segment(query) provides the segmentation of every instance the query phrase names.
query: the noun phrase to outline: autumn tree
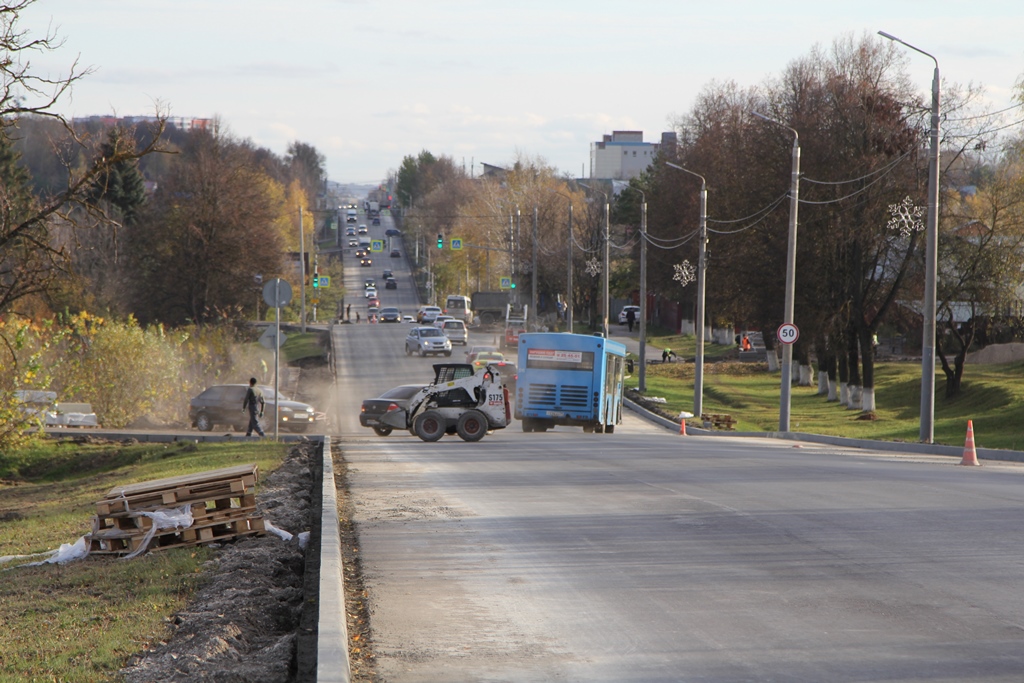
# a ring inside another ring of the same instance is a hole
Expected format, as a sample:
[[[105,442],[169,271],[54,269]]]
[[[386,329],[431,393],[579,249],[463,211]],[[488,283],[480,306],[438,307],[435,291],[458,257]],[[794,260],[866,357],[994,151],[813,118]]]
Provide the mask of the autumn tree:
[[[275,224],[280,215],[280,205],[275,203],[270,181],[259,168],[248,148],[216,130],[194,132],[169,177],[164,179],[142,217],[128,232],[129,261],[132,274],[133,308],[141,322],[159,321],[176,326],[190,320],[199,323],[242,317],[242,311],[253,304],[253,275],[276,276],[282,272],[282,236]]]

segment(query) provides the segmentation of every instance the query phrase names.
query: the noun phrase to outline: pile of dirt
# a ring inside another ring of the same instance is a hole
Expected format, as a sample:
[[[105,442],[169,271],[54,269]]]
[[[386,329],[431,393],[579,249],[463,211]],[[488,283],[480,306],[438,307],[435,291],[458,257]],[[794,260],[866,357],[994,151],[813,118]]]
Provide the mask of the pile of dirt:
[[[1006,344],[992,344],[976,352],[970,353],[966,356],[966,362],[973,364],[997,364],[1014,362],[1024,360],[1024,343],[1008,343]]]
[[[257,512],[278,528],[296,535],[288,542],[275,535],[242,538],[222,546],[204,569],[204,585],[187,608],[173,617],[173,633],[166,643],[134,656],[122,673],[128,683],[156,681],[202,681],[264,683],[296,680],[296,653],[303,613],[306,552],[316,552],[311,543],[305,551],[299,547],[298,533],[311,530],[311,506],[318,464],[318,444],[304,443],[292,447],[281,467],[268,475],[261,483],[257,497]]]

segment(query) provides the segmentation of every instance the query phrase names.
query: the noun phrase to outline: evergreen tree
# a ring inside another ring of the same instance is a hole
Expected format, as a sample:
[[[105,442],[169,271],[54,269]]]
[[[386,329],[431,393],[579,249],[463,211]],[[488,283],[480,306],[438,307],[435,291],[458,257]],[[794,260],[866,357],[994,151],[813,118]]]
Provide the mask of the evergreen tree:
[[[119,211],[126,224],[132,224],[138,216],[139,209],[145,201],[145,190],[143,177],[138,168],[138,159],[129,158],[113,164],[96,176],[88,191],[87,201],[94,205],[104,201]],[[116,127],[111,129],[106,140],[101,147],[101,157],[106,158],[113,158],[120,153],[130,152],[134,146],[134,138],[122,128]]]

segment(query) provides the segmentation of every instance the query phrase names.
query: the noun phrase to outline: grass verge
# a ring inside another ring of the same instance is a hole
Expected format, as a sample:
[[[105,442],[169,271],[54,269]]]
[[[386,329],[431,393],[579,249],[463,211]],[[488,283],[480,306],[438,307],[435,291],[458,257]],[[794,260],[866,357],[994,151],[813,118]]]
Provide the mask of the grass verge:
[[[213,556],[213,551],[197,547],[167,550],[125,561],[108,557],[94,557],[62,566],[12,567],[0,573],[0,681],[48,680],[67,681],[118,681],[118,672],[130,655],[165,637],[169,618],[184,607],[198,586],[203,563]],[[286,444],[262,443],[88,444],[48,441],[23,451],[0,456],[0,556],[33,554],[57,548],[62,543],[72,543],[89,531],[95,503],[113,486],[256,462],[264,475],[277,467],[286,455]]]
[[[847,409],[817,393],[816,379],[812,387],[794,386],[791,395],[790,425],[793,431],[854,438],[914,442],[919,442],[921,368],[918,362],[879,362],[875,369],[876,412],[870,415]],[[952,399],[945,398],[945,379],[941,372],[937,375],[934,428],[934,443],[958,446],[964,445],[967,419],[973,420],[976,446],[1012,450],[1024,450],[1024,432],[1020,428],[1020,416],[1024,410],[1024,362],[993,365],[971,365],[966,368],[960,395]],[[779,373],[768,373],[765,363],[707,362],[704,376],[703,413],[731,413],[738,431],[777,431],[779,415]],[[694,374],[692,362],[648,366],[646,396],[666,398],[665,410],[674,415],[693,409]],[[686,344],[667,345],[685,356]],[[625,386],[637,387],[636,373]],[[726,347],[708,345],[708,349],[731,349]]]

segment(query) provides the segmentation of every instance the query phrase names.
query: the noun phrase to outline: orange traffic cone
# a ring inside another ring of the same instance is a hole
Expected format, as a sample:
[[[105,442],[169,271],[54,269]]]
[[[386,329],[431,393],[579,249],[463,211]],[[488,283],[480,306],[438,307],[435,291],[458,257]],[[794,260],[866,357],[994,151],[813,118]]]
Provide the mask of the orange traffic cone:
[[[974,439],[973,424],[972,420],[968,420],[966,439],[962,460],[960,465],[969,466],[980,466],[977,455]]]
[[[680,418],[680,427],[679,434],[685,436],[686,436],[686,423],[685,418]]]

